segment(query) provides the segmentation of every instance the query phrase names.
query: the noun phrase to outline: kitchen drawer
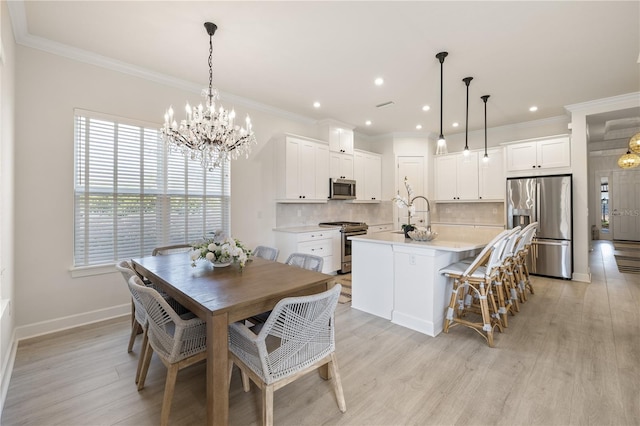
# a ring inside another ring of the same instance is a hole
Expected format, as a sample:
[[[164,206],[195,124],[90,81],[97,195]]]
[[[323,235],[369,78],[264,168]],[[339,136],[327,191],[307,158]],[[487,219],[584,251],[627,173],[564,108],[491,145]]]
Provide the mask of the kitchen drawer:
[[[373,225],[369,226],[368,231],[367,233],[370,234],[374,233],[392,231],[392,227],[393,227],[392,223],[389,223],[385,224]]]
[[[334,230],[320,230],[322,231],[317,231],[301,233],[297,233],[297,240],[299,243],[309,241],[328,240],[330,241],[335,233],[340,231]]]
[[[332,254],[332,239],[325,239],[323,240],[302,242],[298,244],[298,251],[302,253],[315,255],[320,257],[331,256]]]

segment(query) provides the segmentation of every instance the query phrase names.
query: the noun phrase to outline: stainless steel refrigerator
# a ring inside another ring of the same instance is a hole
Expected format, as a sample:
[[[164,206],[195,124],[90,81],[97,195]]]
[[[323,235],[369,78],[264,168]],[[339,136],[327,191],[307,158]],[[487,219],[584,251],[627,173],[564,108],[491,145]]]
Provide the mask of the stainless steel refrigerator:
[[[563,175],[517,178],[507,178],[507,227],[511,229],[519,225],[523,227],[532,222],[540,222],[529,255],[528,264],[530,273],[534,274],[567,279],[571,279],[573,270],[572,245],[572,175]]]

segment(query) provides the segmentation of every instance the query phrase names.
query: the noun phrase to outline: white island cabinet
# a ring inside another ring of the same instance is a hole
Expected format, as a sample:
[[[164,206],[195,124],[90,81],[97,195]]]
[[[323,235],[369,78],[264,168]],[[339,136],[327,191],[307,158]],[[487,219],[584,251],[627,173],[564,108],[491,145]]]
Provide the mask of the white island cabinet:
[[[450,280],[440,274],[440,269],[463,258],[474,254],[488,243],[489,239],[484,238],[446,239],[438,239],[428,242],[421,242],[405,239],[403,234],[391,232],[382,232],[364,236],[351,237],[352,243],[352,307],[389,320],[397,324],[431,336],[436,336],[442,331],[445,310],[448,305],[452,286]]]

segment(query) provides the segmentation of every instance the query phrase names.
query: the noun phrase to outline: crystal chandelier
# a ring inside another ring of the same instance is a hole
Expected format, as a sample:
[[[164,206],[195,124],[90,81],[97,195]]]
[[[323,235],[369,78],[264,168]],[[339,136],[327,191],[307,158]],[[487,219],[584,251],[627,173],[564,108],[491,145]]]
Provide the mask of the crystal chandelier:
[[[170,152],[180,152],[194,160],[199,160],[204,168],[211,171],[230,159],[237,159],[241,154],[248,158],[251,149],[250,145],[256,143],[250,119],[247,114],[244,128],[235,123],[235,113],[233,109],[229,112],[220,105],[216,108],[216,102],[219,98],[218,90],[212,87],[212,53],[213,49],[212,38],[218,26],[213,23],[207,21],[204,25],[210,38],[208,63],[209,67],[209,87],[202,92],[207,104],[193,108],[187,103],[185,108],[186,114],[186,119],[180,121],[179,126],[174,118],[171,106],[166,112],[164,117],[165,121],[161,131],[163,139],[169,148]]]

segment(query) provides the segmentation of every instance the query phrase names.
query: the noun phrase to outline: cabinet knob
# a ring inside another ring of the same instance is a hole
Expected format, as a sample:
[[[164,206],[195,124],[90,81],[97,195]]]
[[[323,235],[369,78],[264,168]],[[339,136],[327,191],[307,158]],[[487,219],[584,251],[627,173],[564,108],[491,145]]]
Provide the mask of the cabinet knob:
[[[536,166],[534,165],[531,167],[536,168]]]
[[[539,168],[541,168],[541,165],[536,166]]]

